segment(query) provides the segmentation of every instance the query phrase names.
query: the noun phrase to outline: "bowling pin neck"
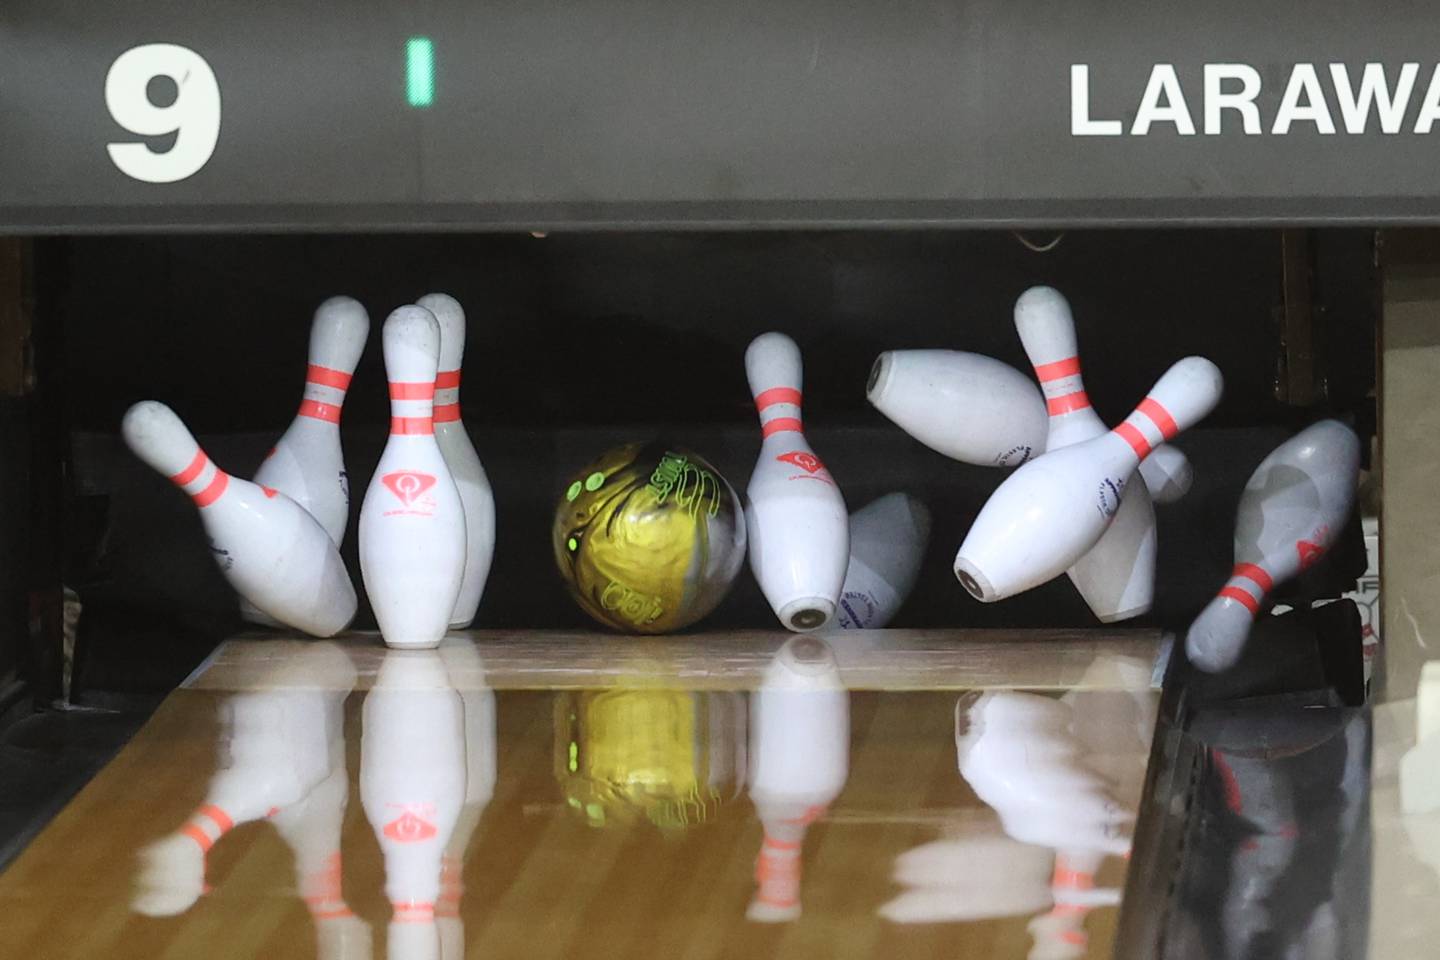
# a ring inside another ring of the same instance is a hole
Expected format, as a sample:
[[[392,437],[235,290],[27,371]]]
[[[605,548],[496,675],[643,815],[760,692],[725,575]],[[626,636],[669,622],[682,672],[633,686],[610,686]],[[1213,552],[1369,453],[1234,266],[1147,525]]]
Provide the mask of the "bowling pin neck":
[[[762,429],[762,438],[768,438],[775,434],[791,432],[799,432],[803,431],[801,403],[802,399],[801,392],[797,389],[789,387],[772,387],[756,394],[755,402]]]
[[[352,373],[312,363],[308,366],[304,393],[298,416],[339,426],[344,401],[352,378]]]
[[[1034,363],[1034,369],[1045,397],[1048,415],[1054,418],[1081,411],[1091,410],[1091,405],[1083,383],[1079,358],[1073,355],[1053,361]]]
[[[1180,360],[1165,373],[1142,402],[1112,433],[1125,441],[1134,453],[1138,461],[1143,461],[1155,447],[1171,439],[1206,416],[1219,401],[1223,386],[1223,378],[1218,368],[1204,357],[1192,356]]]
[[[204,508],[219,500],[229,485],[229,476],[210,460],[206,454],[197,446],[195,454],[188,466],[183,470],[171,475],[169,479],[187,493],[198,507]]]
[[[435,382],[391,382],[389,388],[391,403],[391,435],[433,435]]]
[[[441,370],[437,375],[435,386],[433,419],[436,424],[458,421],[462,418],[459,400],[459,391],[461,379],[461,372],[458,368],[449,370]]]
[[[1229,579],[1217,596],[1235,601],[1248,610],[1252,617],[1258,614],[1261,605],[1274,586],[1273,578],[1263,567],[1257,564],[1242,562],[1235,566]]]

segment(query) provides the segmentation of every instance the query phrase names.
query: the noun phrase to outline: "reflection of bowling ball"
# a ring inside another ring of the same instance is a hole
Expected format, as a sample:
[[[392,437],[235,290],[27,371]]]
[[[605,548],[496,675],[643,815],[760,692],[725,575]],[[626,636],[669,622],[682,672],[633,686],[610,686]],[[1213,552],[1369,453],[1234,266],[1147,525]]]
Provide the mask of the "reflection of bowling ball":
[[[569,807],[594,827],[648,821],[667,832],[713,821],[722,809],[740,794],[745,782],[746,704],[740,693],[641,689],[557,692],[556,696],[554,770]]]
[[[742,509],[733,488],[715,469],[697,455],[657,443],[628,445],[610,450],[576,474],[568,484],[555,515],[552,536],[557,565],[580,606],[598,621],[627,632],[662,633],[685,627],[708,614],[729,591],[745,556],[746,534]]]

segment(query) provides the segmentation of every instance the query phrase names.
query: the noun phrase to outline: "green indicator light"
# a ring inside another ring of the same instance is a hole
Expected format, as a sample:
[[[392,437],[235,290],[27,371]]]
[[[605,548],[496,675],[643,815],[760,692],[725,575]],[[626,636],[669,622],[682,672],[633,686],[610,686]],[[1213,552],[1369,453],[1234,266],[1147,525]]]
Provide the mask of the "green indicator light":
[[[601,472],[596,471],[585,478],[585,490],[592,492],[602,487],[605,481],[605,475]]]
[[[426,37],[412,37],[407,40],[406,49],[406,78],[407,100],[411,107],[424,108],[433,105],[435,89],[434,64],[434,50],[432,41]]]

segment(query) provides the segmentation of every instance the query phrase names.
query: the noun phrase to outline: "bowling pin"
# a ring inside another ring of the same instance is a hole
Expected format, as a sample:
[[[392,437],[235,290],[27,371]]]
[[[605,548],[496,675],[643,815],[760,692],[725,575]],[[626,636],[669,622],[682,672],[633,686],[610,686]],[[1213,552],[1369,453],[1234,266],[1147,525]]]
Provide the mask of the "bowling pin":
[[[837,615],[839,626],[846,629],[878,629],[886,626],[905,601],[913,588],[929,539],[930,515],[924,504],[906,493],[891,493],[876,500],[851,516],[849,524],[850,558]]]
[[[970,594],[986,602],[1002,599],[1048,581],[1074,564],[1099,541],[1119,508],[1128,478],[1152,448],[1202,419],[1218,402],[1223,385],[1219,368],[1203,357],[1189,357],[1175,363],[1126,421],[1104,435],[1045,454],[1013,472],[988,499],[957,553],[953,570]]]
[[[1032,915],[1053,905],[1050,887],[1055,857],[1050,849],[1020,842],[1006,836],[992,820],[903,852],[896,859],[892,879],[903,891],[877,910],[881,918],[898,923],[972,922],[992,918]]]
[[[298,414],[255,474],[254,482],[286,494],[312,514],[339,548],[348,522],[350,499],[339,428],[345,396],[369,334],[369,317],[361,303],[348,297],[333,297],[318,306],[311,328],[305,389]]]
[[[1317,561],[1334,542],[1353,507],[1359,467],[1360,445],[1355,433],[1336,420],[1319,421],[1272,451],[1253,472],[1239,501],[1234,542],[1235,567],[1229,580],[1191,625],[1186,637],[1186,651],[1192,663],[1209,672],[1224,670],[1238,660],[1256,616],[1275,585],[1285,582]]]
[[[867,386],[867,396],[873,406],[917,440],[947,457],[980,466],[1015,467],[1043,453],[1047,428],[1045,406],[1032,381],[1009,365],[985,355],[951,350],[928,349],[884,352],[874,361]]]
[[[1014,306],[1015,326],[1045,395],[1049,421],[1045,450],[1053,451],[1103,435],[1108,431],[1090,404],[1082,378],[1074,325],[1068,303],[1058,291],[1048,287],[1034,287],[1023,293]],[[1144,484],[1128,483],[1114,519],[1095,546],[1065,572],[1095,616],[1104,624],[1142,615],[1150,609],[1153,600],[1156,554],[1156,524],[1151,496]]]
[[[132,907],[146,916],[176,916],[191,907],[205,890],[205,862],[210,849],[235,826],[267,818],[300,804],[332,773],[335,704],[341,703],[355,681],[354,667],[342,650],[334,645],[285,641],[241,647],[241,655],[257,667],[252,690],[223,699],[218,706],[220,736],[217,748],[218,768],[209,782],[203,801],[180,829],[143,849]]]
[[[495,506],[492,488],[463,422],[459,397],[461,369],[466,337],[466,318],[462,307],[454,298],[438,293],[422,297],[416,304],[431,311],[440,326],[440,358],[436,384],[434,415],[435,437],[459,491],[466,519],[466,556],[461,588],[449,625],[452,629],[468,627],[474,618],[490,572],[495,540]]]
[[[1193,482],[1193,467],[1184,453],[1174,446],[1163,444],[1154,450],[1140,465],[1139,471],[1154,503],[1166,504],[1177,501],[1188,492]]]
[[[283,493],[226,474],[206,456],[181,420],[169,407],[152,400],[132,405],[122,421],[122,433],[129,447],[144,461],[183,489],[195,501],[210,542],[211,551],[225,577],[242,597],[272,619],[319,637],[328,637],[345,628],[356,613],[356,593],[335,545],[314,517]]]
[[[382,337],[392,411],[390,435],[364,499],[359,524],[359,553],[363,580],[382,635],[390,647],[423,649],[436,647],[447,630],[460,591],[465,563],[466,529],[461,496],[434,435],[433,404],[441,334],[434,316],[422,306],[406,306],[395,310],[385,322]]]
[[[756,891],[747,910],[747,919],[758,922],[783,922],[801,915],[800,885],[803,841],[810,825],[824,816],[848,778],[849,722],[849,693],[841,682],[834,651],[817,637],[793,638],[779,650],[751,699],[749,794],[763,827],[763,841],[756,865]]]
[[[462,700],[450,683],[443,659],[433,650],[394,650],[387,652],[364,704],[360,781],[362,805],[383,854],[385,869],[384,890],[393,910],[388,930],[389,957],[439,959],[441,939],[435,913],[441,893],[442,859],[461,814],[466,788],[465,732]]]
[[[801,417],[802,362],[799,349],[792,339],[780,333],[766,333],[752,340],[745,357],[747,376],[762,426],[762,447],[747,489],[746,516],[750,565],[761,589],[783,625],[795,632],[824,628],[834,618],[849,561],[848,518],[845,503],[835,481],[804,438]]]

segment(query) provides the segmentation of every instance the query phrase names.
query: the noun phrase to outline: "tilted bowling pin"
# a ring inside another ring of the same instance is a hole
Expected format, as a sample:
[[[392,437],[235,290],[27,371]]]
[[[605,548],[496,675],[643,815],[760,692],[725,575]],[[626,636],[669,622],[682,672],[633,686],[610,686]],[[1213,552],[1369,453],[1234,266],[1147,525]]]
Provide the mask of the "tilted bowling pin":
[[[867,397],[877,409],[921,443],[950,458],[977,465],[1013,467],[1041,454],[1045,448],[1046,409],[1034,384],[1018,370],[989,356],[953,350],[926,349],[883,352],[875,361],[867,385]]]
[[[240,595],[272,619],[322,638],[343,630],[356,613],[356,594],[340,555],[322,526],[305,510],[283,493],[226,474],[209,460],[177,415],[168,407],[156,401],[143,401],[131,407],[122,421],[122,433],[129,447],[145,462],[179,486],[196,502],[215,558],[223,574]]]
[[[435,913],[441,892],[442,857],[458,821],[465,798],[466,778],[464,718],[461,698],[450,684],[444,661],[437,652],[428,650],[394,650],[387,652],[364,704],[360,783],[362,803],[385,860],[385,892],[393,909],[388,931],[390,958],[439,958],[441,941]]]
[[[241,647],[241,656],[257,668],[252,689],[223,699],[217,707],[220,730],[216,771],[211,778],[203,800],[183,827],[141,851],[133,908],[147,916],[170,916],[184,912],[202,895],[205,885],[205,863],[209,850],[235,826],[264,819],[300,804],[332,773],[333,708],[354,685],[355,671],[347,655],[333,644],[281,641]]]
[[[1053,451],[1103,435],[1108,431],[1091,406],[1083,383],[1073,320],[1068,303],[1060,293],[1049,287],[1034,287],[1022,294],[1014,306],[1015,326],[1045,395],[1050,420],[1045,450]],[[1095,545],[1065,572],[1099,621],[1114,622],[1145,614],[1153,601],[1156,554],[1156,524],[1151,496],[1145,485],[1128,482],[1114,520]]]
[[[802,431],[801,410],[802,363],[799,349],[792,339],[780,333],[766,333],[752,340],[745,357],[747,376],[762,426],[762,447],[747,489],[746,516],[750,565],[761,589],[783,625],[798,632],[822,628],[834,618],[849,559],[848,518],[845,502],[832,476],[808,444]]]
[[[1054,857],[1050,849],[1017,841],[1005,835],[997,823],[987,820],[948,830],[945,837],[905,851],[896,858],[892,879],[903,891],[876,911],[883,919],[899,923],[971,922],[991,918],[1031,915],[1050,907]]]
[[[382,635],[389,646],[400,648],[434,648],[446,633],[460,591],[465,563],[466,529],[461,496],[434,435],[433,404],[441,334],[434,316],[422,306],[405,306],[392,312],[381,333],[391,401],[391,429],[388,441],[366,493],[359,521],[359,554],[363,580]]]
[[[842,789],[848,776],[849,724],[849,693],[840,680],[836,658],[830,647],[815,636],[792,639],[778,651],[751,699],[749,794],[762,824],[764,837],[756,865],[756,891],[747,910],[747,919],[759,922],[780,922],[800,917],[802,845],[809,826],[822,817]]]
[[[455,299],[444,294],[430,294],[417,301],[418,305],[431,311],[440,325],[440,358],[437,376],[434,415],[435,437],[459,491],[466,519],[466,558],[461,588],[449,625],[456,628],[467,627],[473,621],[490,572],[495,542],[495,506],[492,488],[463,422],[459,398],[461,371],[466,335],[466,318],[462,307]]]
[[[1319,421],[1272,451],[1253,472],[1239,501],[1234,542],[1235,567],[1228,582],[1191,625],[1186,637],[1187,656],[1201,669],[1214,672],[1225,669],[1238,660],[1258,611],[1275,585],[1288,580],[1317,561],[1334,542],[1353,508],[1359,467],[1360,443],[1353,431],[1336,420]]]
[[[1098,542],[1117,512],[1127,481],[1140,461],[1156,446],[1202,419],[1219,401],[1223,379],[1216,365],[1201,356],[1178,360],[1156,384],[1148,396],[1125,421],[1107,434],[1047,453],[1014,471],[988,499],[957,553],[954,568],[957,577],[971,595],[986,602],[1002,599],[1050,580],[1074,564]]]
[[[851,516],[849,526],[850,558],[837,616],[839,626],[846,629],[878,629],[886,626],[905,601],[913,588],[929,540],[930,513],[923,503],[906,493],[891,493],[876,500]]]
[[[339,424],[345,396],[369,334],[369,317],[362,305],[350,297],[333,297],[318,306],[311,328],[306,383],[299,412],[254,476],[254,483],[276,489],[293,499],[313,515],[337,546],[341,545],[348,520],[350,500],[348,480],[342,452]]]

